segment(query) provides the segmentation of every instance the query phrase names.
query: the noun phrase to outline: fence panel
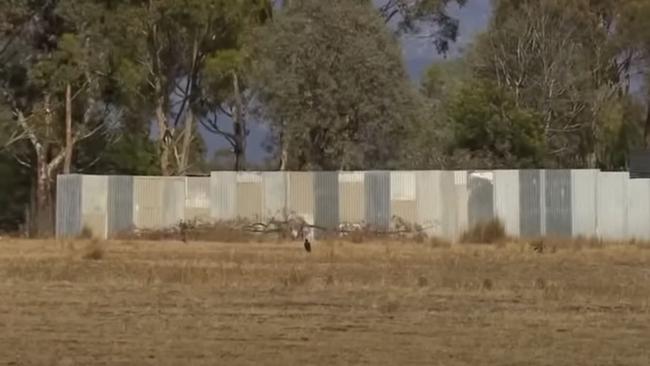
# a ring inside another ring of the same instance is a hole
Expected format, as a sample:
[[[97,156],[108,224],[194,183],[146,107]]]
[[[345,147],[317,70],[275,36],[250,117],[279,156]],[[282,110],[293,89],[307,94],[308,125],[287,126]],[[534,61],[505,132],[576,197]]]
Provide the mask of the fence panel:
[[[339,199],[340,221],[343,224],[359,224],[365,222],[365,174],[362,172],[340,172],[338,176],[339,186]]]
[[[520,232],[520,184],[519,171],[515,170],[499,170],[494,172],[494,188],[495,216],[499,218],[504,224],[506,232],[511,235],[519,236]]]
[[[542,235],[542,172],[539,170],[521,170],[519,173],[519,181],[520,221],[520,235],[524,237],[536,237]]]
[[[597,218],[596,211],[597,190],[596,190],[599,171],[595,170],[571,170],[571,194],[572,206],[571,210],[572,218],[572,236],[583,236],[588,237],[597,236]]]
[[[264,193],[263,178],[261,173],[247,172],[237,173],[237,217],[252,220],[258,222],[262,221],[264,216]]]
[[[263,177],[264,214],[266,220],[273,219],[282,219],[286,216],[287,198],[287,174],[283,172],[266,172],[262,173]]]
[[[339,193],[338,172],[315,172],[313,180],[314,184],[314,201],[315,210],[314,214],[315,225],[324,228],[332,230],[338,228],[339,222]]]
[[[608,172],[602,172],[598,174],[597,187],[597,195],[596,206],[598,235],[604,239],[617,240],[626,238],[627,220],[628,180],[629,178],[628,173]]]
[[[108,176],[108,236],[111,237],[130,231],[134,228],[133,208],[134,206],[134,179],[130,176]]]
[[[545,205],[546,235],[560,237],[571,237],[572,233],[572,200],[571,171],[567,170],[547,170],[545,173]]]
[[[211,192],[211,216],[213,220],[220,221],[227,221],[235,219],[237,215],[237,174],[234,172],[212,172],[210,180]]]
[[[494,196],[494,174],[490,171],[476,171],[468,173],[468,189],[469,193],[468,204],[468,221],[470,228],[480,223],[488,221],[493,219],[495,211]]]
[[[398,218],[408,223],[417,223],[418,213],[416,196],[416,176],[415,172],[401,171],[392,171],[390,174],[390,184],[391,216],[393,218]]]
[[[291,214],[297,215],[303,218],[310,224],[314,224],[314,186],[313,173],[307,172],[290,172],[288,175],[288,212]]]
[[[210,200],[210,178],[206,177],[186,177],[185,194],[185,220],[195,220],[203,222],[208,221],[210,218],[211,205]]]
[[[81,209],[82,175],[59,175],[57,178],[56,215],[56,237],[61,238],[69,238],[77,236],[81,233],[82,227]]]
[[[415,173],[416,175],[416,182],[417,212],[418,216],[417,223],[423,227],[428,235],[443,236],[443,231],[442,224],[440,218],[442,210],[442,203],[440,197],[441,185],[441,171],[419,171]]]
[[[627,231],[627,236],[629,239],[650,240],[650,179],[634,179],[629,181],[628,190],[628,213],[627,218],[628,222]]]
[[[86,228],[95,236],[103,239],[107,238],[108,233],[107,218],[108,212],[107,207],[108,185],[108,176],[87,175],[82,178],[82,191],[81,195],[82,205],[82,228]]]
[[[379,230],[388,230],[390,226],[390,172],[381,171],[366,172],[365,181],[365,187],[366,221],[370,226]]]

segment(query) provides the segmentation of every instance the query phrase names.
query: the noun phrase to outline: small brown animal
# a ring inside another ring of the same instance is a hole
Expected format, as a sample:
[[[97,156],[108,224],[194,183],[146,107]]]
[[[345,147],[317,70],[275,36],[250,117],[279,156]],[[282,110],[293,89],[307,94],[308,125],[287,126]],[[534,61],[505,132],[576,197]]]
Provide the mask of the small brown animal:
[[[304,243],[304,247],[307,252],[311,252],[311,245],[308,239],[306,238],[305,237]]]

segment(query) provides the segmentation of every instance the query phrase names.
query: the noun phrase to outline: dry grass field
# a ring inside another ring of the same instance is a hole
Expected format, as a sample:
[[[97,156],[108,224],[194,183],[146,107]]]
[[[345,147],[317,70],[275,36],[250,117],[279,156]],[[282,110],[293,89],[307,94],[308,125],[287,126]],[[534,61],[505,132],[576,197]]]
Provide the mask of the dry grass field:
[[[311,254],[304,253],[301,243],[267,244],[256,243],[236,244],[125,242],[94,243],[81,241],[69,242],[0,241],[0,365],[577,365],[650,365],[650,250],[634,244],[589,247],[567,244],[539,253],[524,244],[440,247],[429,244],[381,243],[316,243]]]

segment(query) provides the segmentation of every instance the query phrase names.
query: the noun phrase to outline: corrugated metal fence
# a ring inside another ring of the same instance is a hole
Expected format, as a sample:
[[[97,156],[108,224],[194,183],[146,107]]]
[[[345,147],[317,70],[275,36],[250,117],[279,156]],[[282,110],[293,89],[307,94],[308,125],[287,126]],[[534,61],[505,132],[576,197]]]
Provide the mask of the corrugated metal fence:
[[[532,237],[543,235],[565,237],[582,235],[613,239],[650,239],[650,180],[642,179],[630,180],[628,173],[601,172],[596,170],[498,170],[494,171],[384,171],[348,172],[215,172],[209,177],[149,177],[65,175],[58,176],[56,237],[77,236],[85,227],[103,239],[134,229],[156,229],[168,227],[190,220],[216,221],[243,218],[263,221],[289,214],[297,215],[318,226],[333,229],[346,224],[365,224],[377,230],[388,230],[398,221],[421,225],[428,234],[455,240],[471,225],[498,217],[503,221],[510,235]]]

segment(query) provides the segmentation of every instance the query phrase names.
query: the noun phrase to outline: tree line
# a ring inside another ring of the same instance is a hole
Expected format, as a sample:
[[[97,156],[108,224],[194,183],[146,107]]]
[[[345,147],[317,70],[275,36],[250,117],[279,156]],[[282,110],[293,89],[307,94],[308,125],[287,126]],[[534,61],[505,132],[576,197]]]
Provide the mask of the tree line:
[[[446,55],[458,35],[459,21],[448,13],[449,4],[465,5],[466,0],[283,0],[5,0],[0,7],[0,229],[14,229],[28,218],[33,233],[49,233],[52,229],[56,175],[63,173],[90,173],[144,175],[186,175],[217,169],[345,170],[368,169],[581,168],[625,169],[627,152],[650,142],[650,93],[645,90],[650,63],[650,4],[643,0],[494,0],[490,25],[461,57],[433,63],[418,86],[408,79],[399,39],[410,34],[428,38],[438,53]],[[253,124],[261,124],[269,133],[264,146],[271,157],[264,167],[253,165],[246,153]],[[213,159],[206,158],[206,139],[225,141],[229,148]]]

